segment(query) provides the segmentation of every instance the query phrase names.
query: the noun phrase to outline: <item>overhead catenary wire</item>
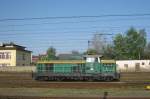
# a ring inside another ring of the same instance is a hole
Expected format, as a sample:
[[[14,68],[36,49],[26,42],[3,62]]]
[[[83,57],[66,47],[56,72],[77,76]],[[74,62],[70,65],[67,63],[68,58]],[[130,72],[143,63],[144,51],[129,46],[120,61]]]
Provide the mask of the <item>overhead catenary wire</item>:
[[[98,15],[94,15],[80,16],[66,16],[52,17],[37,17],[23,18],[8,18],[0,19],[0,22],[9,21],[15,21],[30,20],[36,20],[51,19],[66,19],[81,18],[95,18],[110,17],[125,17],[129,16],[127,17],[141,16],[150,16],[150,13],[136,13],[134,14],[112,14]]]
[[[122,27],[120,26],[101,26],[95,25],[95,26],[81,27],[76,27],[78,28],[72,27],[73,28],[69,27],[71,28],[68,27],[64,28],[60,28],[61,29],[65,30],[74,29],[79,29],[77,30],[82,29],[94,29],[98,28],[99,30],[99,28],[108,29],[119,29]],[[14,29],[4,30],[0,30],[0,33],[3,32],[18,31],[37,31],[37,29],[40,29],[40,31],[43,30],[41,31],[46,30],[58,30],[59,28],[35,28],[33,29]],[[147,28],[145,27],[149,28],[150,26],[150,25],[141,26],[143,25],[139,26],[141,25],[136,25],[136,27],[143,27]],[[130,26],[121,26],[125,28],[128,27],[132,27]]]
[[[4,25],[0,25],[0,27],[9,27],[24,26],[30,26],[41,25],[56,24],[73,24],[88,23],[99,22],[106,21],[104,22],[109,21],[109,22],[112,21],[127,21],[131,20],[129,21],[140,20],[149,20],[149,17],[144,18],[146,17],[134,18],[132,18],[132,19],[128,17],[129,18],[123,18],[109,19],[94,20],[89,20],[75,21],[63,21],[49,22],[36,23],[32,23],[20,24],[14,24]]]
[[[64,31],[60,30],[62,31],[52,31],[49,29],[45,30],[45,32],[42,28],[42,31],[40,31],[36,30],[36,29],[32,31],[33,30],[15,30],[1,31],[0,32],[1,35],[20,35],[21,33],[21,35],[25,33],[26,34],[31,35],[29,34],[34,34],[34,33],[38,34],[43,33],[41,34],[46,33],[52,34],[55,33],[63,33],[70,34],[68,33],[73,33],[77,32],[75,33],[82,32],[88,32],[86,33],[91,32],[92,32],[96,31],[94,32],[99,31],[108,31],[109,29],[110,28],[106,29],[92,28],[88,27],[90,28],[87,28],[88,29],[92,29],[90,30],[86,30],[86,28],[85,29],[84,31],[84,27],[82,30],[78,30],[66,31],[62,30]],[[17,31],[14,33],[12,32]],[[95,30],[91,30],[93,29],[95,29]],[[20,33],[15,33],[18,32]],[[9,33],[10,32],[12,33]]]
[[[29,29],[20,29],[4,30],[0,31],[1,36],[6,35],[28,35],[26,34],[30,35],[36,33],[36,35],[42,33],[42,34],[45,33],[51,34],[56,33],[56,34],[59,33],[65,33],[63,34],[67,33],[66,34],[78,32],[91,32],[95,31],[96,33],[96,31],[101,32],[108,32],[113,30],[113,31],[115,30],[116,31],[121,29],[121,26],[98,26],[99,25],[95,26],[82,27],[78,27],[74,28],[76,27],[68,28],[59,28],[61,29],[57,28],[58,29],[55,28],[41,28],[42,29],[38,30],[40,28]],[[144,28],[142,27],[149,28],[150,26],[147,25],[143,26],[138,25],[135,27]],[[129,28],[132,26],[122,26],[124,28]],[[62,31],[51,31],[54,30],[59,30],[57,29],[61,30]],[[71,29],[73,31],[67,31]],[[15,33],[18,32],[20,33]],[[90,29],[92,30],[89,30]],[[12,33],[9,33],[10,32]]]

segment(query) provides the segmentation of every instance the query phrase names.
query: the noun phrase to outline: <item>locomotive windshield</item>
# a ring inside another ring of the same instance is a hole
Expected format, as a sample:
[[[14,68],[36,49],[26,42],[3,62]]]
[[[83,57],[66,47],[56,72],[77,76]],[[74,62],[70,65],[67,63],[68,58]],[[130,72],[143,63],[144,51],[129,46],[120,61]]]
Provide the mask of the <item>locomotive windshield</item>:
[[[88,63],[90,62],[91,63],[97,62],[100,63],[100,57],[102,56],[98,55],[86,55],[86,57],[85,55],[83,59]]]

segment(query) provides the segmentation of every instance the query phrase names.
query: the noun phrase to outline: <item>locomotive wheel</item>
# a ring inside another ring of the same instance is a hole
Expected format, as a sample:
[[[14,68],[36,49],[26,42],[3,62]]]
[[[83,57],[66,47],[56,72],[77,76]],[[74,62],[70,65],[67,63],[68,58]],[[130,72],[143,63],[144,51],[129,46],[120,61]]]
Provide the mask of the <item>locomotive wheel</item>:
[[[88,80],[90,82],[92,82],[94,79],[91,77],[89,77]]]
[[[44,76],[43,79],[44,81],[48,81],[49,79],[49,77],[48,76]]]
[[[113,79],[113,77],[109,76],[111,77],[107,77],[106,76],[105,81],[109,82],[107,81],[112,81]]]
[[[46,76],[40,76],[36,78],[37,80],[42,81],[47,81],[48,79],[48,77]]]
[[[62,81],[63,79],[64,78],[58,77],[56,77],[56,81]]]

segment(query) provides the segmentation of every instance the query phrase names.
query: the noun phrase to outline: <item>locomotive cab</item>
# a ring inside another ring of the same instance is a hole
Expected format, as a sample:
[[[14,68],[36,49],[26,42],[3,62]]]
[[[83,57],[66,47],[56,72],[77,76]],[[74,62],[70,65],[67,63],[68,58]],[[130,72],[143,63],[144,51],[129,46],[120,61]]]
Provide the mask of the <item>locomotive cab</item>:
[[[101,61],[100,62],[102,55],[85,55],[83,58],[85,61],[86,62],[85,65],[86,68],[85,69],[86,73],[91,74],[98,73],[99,72],[98,69],[97,69]]]

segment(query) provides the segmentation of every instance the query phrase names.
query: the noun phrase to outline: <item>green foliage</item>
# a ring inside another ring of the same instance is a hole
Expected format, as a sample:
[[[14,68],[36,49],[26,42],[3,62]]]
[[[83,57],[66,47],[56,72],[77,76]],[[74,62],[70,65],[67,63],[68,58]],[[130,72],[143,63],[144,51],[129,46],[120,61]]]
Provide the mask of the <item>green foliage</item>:
[[[39,60],[44,61],[44,60],[48,60],[49,59],[45,56],[40,56]]]
[[[47,54],[47,60],[52,60],[56,59],[56,49],[52,47],[49,47],[46,54]]]
[[[103,59],[114,59],[116,54],[115,53],[114,49],[112,45],[108,45],[104,48]]]
[[[142,56],[143,59],[150,59],[150,41],[145,48],[144,53]]]
[[[119,58],[126,59],[127,58],[126,55],[128,53],[126,45],[126,37],[121,34],[117,34],[115,37],[114,42],[114,51],[116,55],[116,58],[119,59]]]
[[[126,35],[118,34],[115,36],[114,43],[114,50],[116,53],[116,59],[141,59],[142,54],[144,53],[144,49],[146,45],[146,34],[145,30],[143,30],[137,31],[136,29],[132,28],[131,28],[127,31]]]
[[[52,47],[49,47],[47,50],[46,55],[41,55],[39,60],[53,60],[57,59],[56,54],[56,49]]]

